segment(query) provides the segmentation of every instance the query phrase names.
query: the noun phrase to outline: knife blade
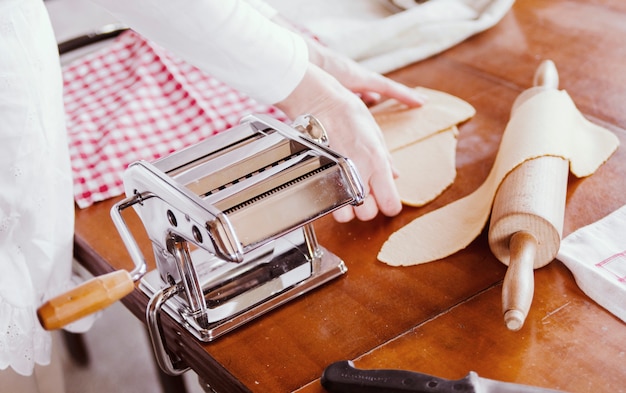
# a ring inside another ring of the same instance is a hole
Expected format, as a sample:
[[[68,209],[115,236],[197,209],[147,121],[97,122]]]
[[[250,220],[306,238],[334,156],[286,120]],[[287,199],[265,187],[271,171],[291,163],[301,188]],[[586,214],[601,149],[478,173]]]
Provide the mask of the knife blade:
[[[321,383],[324,388],[331,393],[417,393],[556,393],[561,391],[488,379],[480,377],[473,371],[463,378],[458,380],[449,380],[412,371],[392,369],[375,369],[367,370],[355,368],[353,361],[339,361],[328,366],[324,371],[321,378]]]

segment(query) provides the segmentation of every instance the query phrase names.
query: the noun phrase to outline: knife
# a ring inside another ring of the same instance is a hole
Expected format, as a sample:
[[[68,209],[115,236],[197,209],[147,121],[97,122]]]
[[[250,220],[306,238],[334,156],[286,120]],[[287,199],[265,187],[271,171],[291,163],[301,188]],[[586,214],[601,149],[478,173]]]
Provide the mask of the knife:
[[[339,361],[328,366],[324,371],[321,378],[321,384],[330,393],[405,393],[409,392],[416,393],[556,393],[561,391],[498,381],[480,377],[473,371],[463,378],[458,380],[449,380],[417,372],[391,369],[382,369],[364,370],[355,368],[352,361]]]

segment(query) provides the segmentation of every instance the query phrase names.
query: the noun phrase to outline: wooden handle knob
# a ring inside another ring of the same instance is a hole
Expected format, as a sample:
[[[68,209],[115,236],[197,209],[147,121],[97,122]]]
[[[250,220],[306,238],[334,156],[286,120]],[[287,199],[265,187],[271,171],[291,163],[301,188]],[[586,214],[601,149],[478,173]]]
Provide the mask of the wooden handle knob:
[[[47,330],[52,330],[59,329],[72,322],[107,307],[128,294],[134,289],[134,283],[129,273],[124,269],[93,278],[70,291],[51,299],[38,308],[37,314],[41,325]]]
[[[531,234],[525,231],[521,231],[511,235],[510,246],[511,259],[503,281],[502,300],[502,305],[505,323],[508,329],[515,331],[519,330],[523,325],[531,305],[534,291],[534,262],[537,251],[537,239]]]
[[[558,89],[559,83],[559,77],[558,72],[554,63],[552,60],[544,60],[539,66],[536,71],[534,77],[533,81],[533,85],[539,87],[543,87],[553,89]]]

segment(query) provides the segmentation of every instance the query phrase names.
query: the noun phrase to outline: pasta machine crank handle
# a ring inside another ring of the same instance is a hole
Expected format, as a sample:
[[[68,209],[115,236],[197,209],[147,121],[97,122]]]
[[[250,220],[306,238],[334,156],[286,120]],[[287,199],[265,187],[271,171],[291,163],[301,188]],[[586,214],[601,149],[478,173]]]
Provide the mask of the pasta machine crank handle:
[[[143,201],[152,195],[136,194],[117,203],[111,213],[114,222],[131,254],[135,267],[131,272],[124,270],[119,270],[95,277],[68,291],[49,300],[38,308],[37,315],[42,327],[47,330],[53,330],[60,329],[73,322],[107,307],[131,293],[135,287],[134,282],[142,277],[147,268],[146,262],[133,237],[127,227],[121,215],[121,211]]]

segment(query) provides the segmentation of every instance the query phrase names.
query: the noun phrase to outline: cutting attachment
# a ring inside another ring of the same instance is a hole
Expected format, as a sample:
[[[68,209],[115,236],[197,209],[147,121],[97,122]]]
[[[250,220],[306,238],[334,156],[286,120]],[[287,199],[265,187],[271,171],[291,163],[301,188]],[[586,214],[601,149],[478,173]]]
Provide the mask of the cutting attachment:
[[[343,261],[317,243],[313,221],[343,206],[360,204],[364,197],[362,184],[351,162],[323,145],[328,138],[320,123],[310,115],[299,118],[292,127],[261,114],[244,118],[240,124],[225,132],[152,163],[138,162],[131,164],[123,176],[127,198],[112,207],[112,218],[139,271],[145,262],[132,234],[124,222],[122,211],[131,206],[140,218],[153,247],[157,269],[140,276],[139,288],[151,298],[147,311],[147,321],[159,365],[169,374],[184,372],[171,358],[165,349],[160,319],[162,309],[202,341],[210,341],[284,303],[345,273],[347,269]]]

